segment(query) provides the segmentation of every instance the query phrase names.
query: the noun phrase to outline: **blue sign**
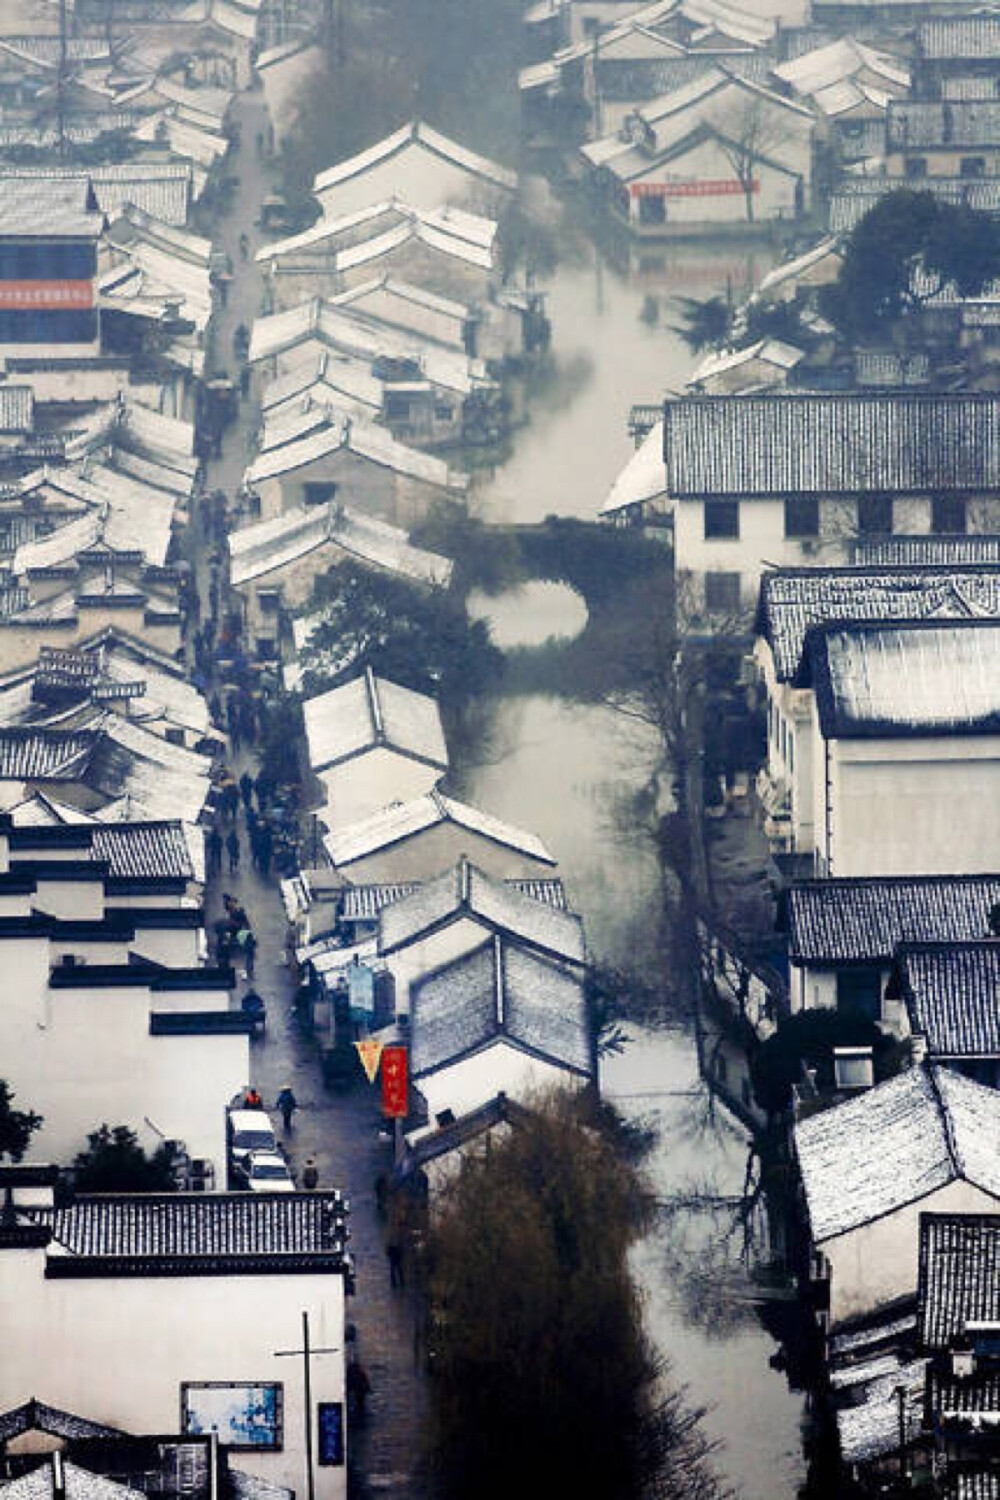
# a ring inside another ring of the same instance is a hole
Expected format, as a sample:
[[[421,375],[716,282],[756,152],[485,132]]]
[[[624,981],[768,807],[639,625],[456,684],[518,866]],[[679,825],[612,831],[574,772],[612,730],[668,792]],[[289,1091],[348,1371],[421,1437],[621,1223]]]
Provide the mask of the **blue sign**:
[[[318,1403],[318,1463],[322,1466],[337,1466],[345,1463],[343,1403],[339,1402]]]
[[[368,1020],[374,1018],[375,1008],[374,972],[369,966],[359,963],[354,963],[348,968],[349,1007],[353,1018]]]

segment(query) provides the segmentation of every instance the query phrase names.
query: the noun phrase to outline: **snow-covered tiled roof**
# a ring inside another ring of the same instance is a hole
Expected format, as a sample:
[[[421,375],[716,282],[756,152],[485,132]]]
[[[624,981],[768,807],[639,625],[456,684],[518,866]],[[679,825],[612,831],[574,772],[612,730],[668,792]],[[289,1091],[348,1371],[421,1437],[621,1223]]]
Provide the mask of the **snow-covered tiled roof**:
[[[905,1362],[895,1361],[896,1366],[871,1381],[852,1405],[840,1407],[836,1413],[841,1458],[845,1464],[863,1464],[898,1453],[900,1432],[900,1405],[898,1393],[901,1388],[905,1393],[903,1417],[908,1441],[920,1433],[927,1359],[919,1358]]]
[[[1000,621],[965,621],[924,622],[891,626],[869,625],[818,627],[807,638],[808,677],[815,692],[820,728],[823,738],[896,737],[912,735],[1000,734]]]
[[[587,1006],[580,974],[497,936],[483,946],[423,977],[411,989],[411,1067],[414,1080],[435,1072],[501,1038],[546,1060],[588,1076],[592,1065]]]
[[[0,1497],[4,1500],[135,1500],[141,1492],[79,1467],[68,1460],[61,1463],[61,1473],[58,1480],[50,1460],[43,1459],[37,1468],[26,1474],[0,1485]]]
[[[920,394],[906,392],[873,394],[841,393],[681,397],[665,402],[664,450],[668,492],[677,497],[725,495],[775,497],[787,494],[833,494],[877,490],[912,493],[1000,490],[1000,397],[988,393]]]
[[[946,1349],[957,1336],[965,1335],[967,1322],[1000,1323],[1000,1216],[969,1214],[927,1214],[921,1217],[918,1295],[918,1327],[921,1346],[931,1350]]]
[[[796,883],[785,893],[791,963],[822,967],[855,962],[887,966],[899,943],[974,939],[988,936],[990,910],[1000,902],[1000,875],[910,876],[819,880]]]
[[[47,1255],[47,1275],[94,1275],[101,1262],[108,1263],[108,1274],[191,1274],[263,1270],[278,1264],[290,1273],[334,1270],[344,1251],[343,1200],[338,1193],[316,1192],[269,1195],[237,1193],[200,1194],[80,1196],[64,1208],[22,1211],[25,1217],[51,1229],[52,1236]]]
[[[326,850],[334,866],[346,865],[377,852],[381,852],[440,823],[449,821],[477,835],[525,855],[541,864],[554,866],[556,861],[537,836],[504,823],[490,815],[435,791],[423,797],[392,806],[372,817],[333,832],[325,840]]]
[[[324,544],[330,538],[332,523],[332,507],[296,507],[275,517],[240,529],[229,534],[230,574],[232,585],[238,587],[299,560]]]
[[[485,180],[491,185],[513,193],[517,185],[516,175],[496,163],[474,153],[441,133],[418,121],[414,121],[356,155],[340,162],[317,175],[313,191],[318,194],[334,190],[342,183],[356,177],[414,145],[419,145],[430,153],[464,169],[471,175]]]
[[[359,676],[305,702],[303,711],[311,769],[320,773],[365,752],[385,748],[444,770],[448,768],[448,757],[438,705],[433,698],[375,675],[369,668]]]
[[[927,1198],[952,1181],[963,1180],[1000,1200],[1000,1155],[996,1150],[1000,1121],[1000,1093],[944,1068],[917,1066],[848,1101],[799,1121],[794,1128],[794,1142],[813,1240],[817,1245]]]
[[[666,491],[666,472],[663,457],[663,420],[655,423],[618,475],[601,509],[601,515],[614,514],[634,505],[641,505]]]
[[[370,369],[375,360],[388,359],[410,362],[418,372],[417,378],[465,396],[476,387],[490,383],[484,363],[456,349],[444,347],[411,330],[398,330],[385,325],[375,326],[370,318],[355,313],[349,308],[315,298],[293,307],[254,320],[248,358],[251,363],[315,348],[318,355],[323,351],[364,361]]]
[[[384,956],[419,940],[438,927],[469,916],[495,932],[507,933],[529,947],[539,949],[574,963],[584,963],[586,954],[582,923],[577,916],[522,893],[509,882],[497,880],[463,859],[456,867],[423,884],[414,893],[383,908],[379,920],[379,952]]]
[[[924,1036],[930,1058],[945,1061],[958,1058],[1000,1058],[1000,940],[994,937],[975,940],[905,943],[897,953],[896,976],[908,1013],[912,1032]]]
[[[776,677],[780,681],[793,681],[802,663],[807,633],[812,627],[842,621],[884,623],[933,619],[1000,619],[1000,562],[995,566],[886,571],[876,563],[867,568],[774,569],[762,575],[756,629],[771,649]]]

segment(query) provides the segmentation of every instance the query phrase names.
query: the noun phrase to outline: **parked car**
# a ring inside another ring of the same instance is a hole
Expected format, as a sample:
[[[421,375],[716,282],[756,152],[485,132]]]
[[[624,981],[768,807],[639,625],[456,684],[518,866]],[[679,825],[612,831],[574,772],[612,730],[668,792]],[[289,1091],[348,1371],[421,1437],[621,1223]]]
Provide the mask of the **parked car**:
[[[246,1186],[253,1192],[291,1192],[296,1189],[288,1164],[277,1151],[252,1151],[245,1169]]]
[[[249,1159],[254,1152],[278,1153],[278,1143],[269,1118],[262,1109],[234,1109],[227,1111],[227,1130],[230,1172],[237,1177],[246,1178]]]

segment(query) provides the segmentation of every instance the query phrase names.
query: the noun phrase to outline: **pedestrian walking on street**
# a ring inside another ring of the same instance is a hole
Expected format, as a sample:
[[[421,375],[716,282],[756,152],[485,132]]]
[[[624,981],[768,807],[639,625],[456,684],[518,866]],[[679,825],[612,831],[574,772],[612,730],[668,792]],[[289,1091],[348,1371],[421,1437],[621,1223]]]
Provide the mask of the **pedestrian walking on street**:
[[[244,771],[239,779],[239,786],[245,809],[248,814],[250,812],[253,793],[253,779],[248,771]]]
[[[249,237],[246,232],[242,232],[239,238],[239,247],[241,259],[245,261],[248,259],[250,246]]]
[[[302,1174],[302,1185],[305,1190],[310,1191],[315,1191],[318,1186],[319,1174],[314,1158],[310,1156],[307,1159]]]
[[[390,1274],[390,1284],[393,1289],[402,1289],[405,1285],[402,1249],[397,1239],[391,1239],[386,1246],[386,1254],[388,1259]]]
[[[223,842],[221,834],[218,828],[214,826],[209,830],[206,840],[207,872],[209,878],[220,876],[222,869],[222,856]]]
[[[365,1419],[367,1399],[371,1390],[371,1383],[366,1371],[359,1361],[352,1359],[347,1366],[345,1377],[349,1421],[361,1422]]]
[[[240,841],[236,829],[231,828],[226,838],[226,847],[229,858],[229,873],[234,874],[238,872],[240,860]]]
[[[243,945],[247,978],[253,979],[255,974],[255,959],[257,948],[257,940],[251,930],[247,929]]]
[[[287,1085],[282,1088],[277,1097],[276,1106],[282,1116],[285,1131],[291,1130],[293,1113],[299,1108],[292,1088]]]

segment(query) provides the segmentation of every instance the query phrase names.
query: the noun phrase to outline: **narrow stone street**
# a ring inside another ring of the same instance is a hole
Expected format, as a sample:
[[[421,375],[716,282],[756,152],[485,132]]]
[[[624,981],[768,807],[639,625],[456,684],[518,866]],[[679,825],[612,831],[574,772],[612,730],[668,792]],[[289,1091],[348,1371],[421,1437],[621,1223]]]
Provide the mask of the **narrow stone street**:
[[[417,1306],[413,1287],[391,1289],[383,1223],[376,1202],[375,1179],[391,1167],[391,1141],[382,1127],[379,1090],[365,1081],[360,1068],[350,1090],[335,1095],[324,1086],[316,1047],[294,1016],[292,982],[286,954],[286,921],[276,874],[264,879],[252,866],[243,804],[234,820],[241,846],[239,870],[210,881],[206,893],[206,925],[210,933],[223,913],[223,893],[229,893],[244,905],[258,943],[253,985],[268,1005],[266,1035],[252,1043],[252,1080],[262,1094],[298,1182],[307,1156],[316,1158],[320,1187],[339,1187],[351,1201],[351,1248],[356,1261],[357,1293],[347,1315],[355,1330],[355,1351],[372,1384],[365,1419],[348,1432],[352,1497],[391,1493],[419,1499],[424,1490],[417,1474],[427,1402],[425,1371],[416,1358]],[[274,165],[259,153],[256,142],[269,138],[262,93],[253,92],[240,97],[234,109],[242,140],[231,167],[239,181],[213,231],[213,244],[229,253],[234,271],[225,307],[218,310],[213,325],[216,369],[224,368],[238,381],[241,367],[233,354],[233,334],[241,322],[249,329],[261,309],[262,279],[252,257],[260,241],[260,203],[273,188]],[[221,456],[209,463],[206,488],[226,492],[231,525],[240,524],[234,507],[260,415],[254,391],[241,401],[236,421],[225,431]],[[202,599],[207,599],[211,540],[194,526],[192,557]],[[291,1084],[300,1107],[287,1133],[273,1106],[280,1088]],[[244,748],[226,762],[235,776],[258,770],[254,753]],[[236,1003],[251,983],[239,967]],[[250,245],[245,258],[239,249],[244,233]]]

